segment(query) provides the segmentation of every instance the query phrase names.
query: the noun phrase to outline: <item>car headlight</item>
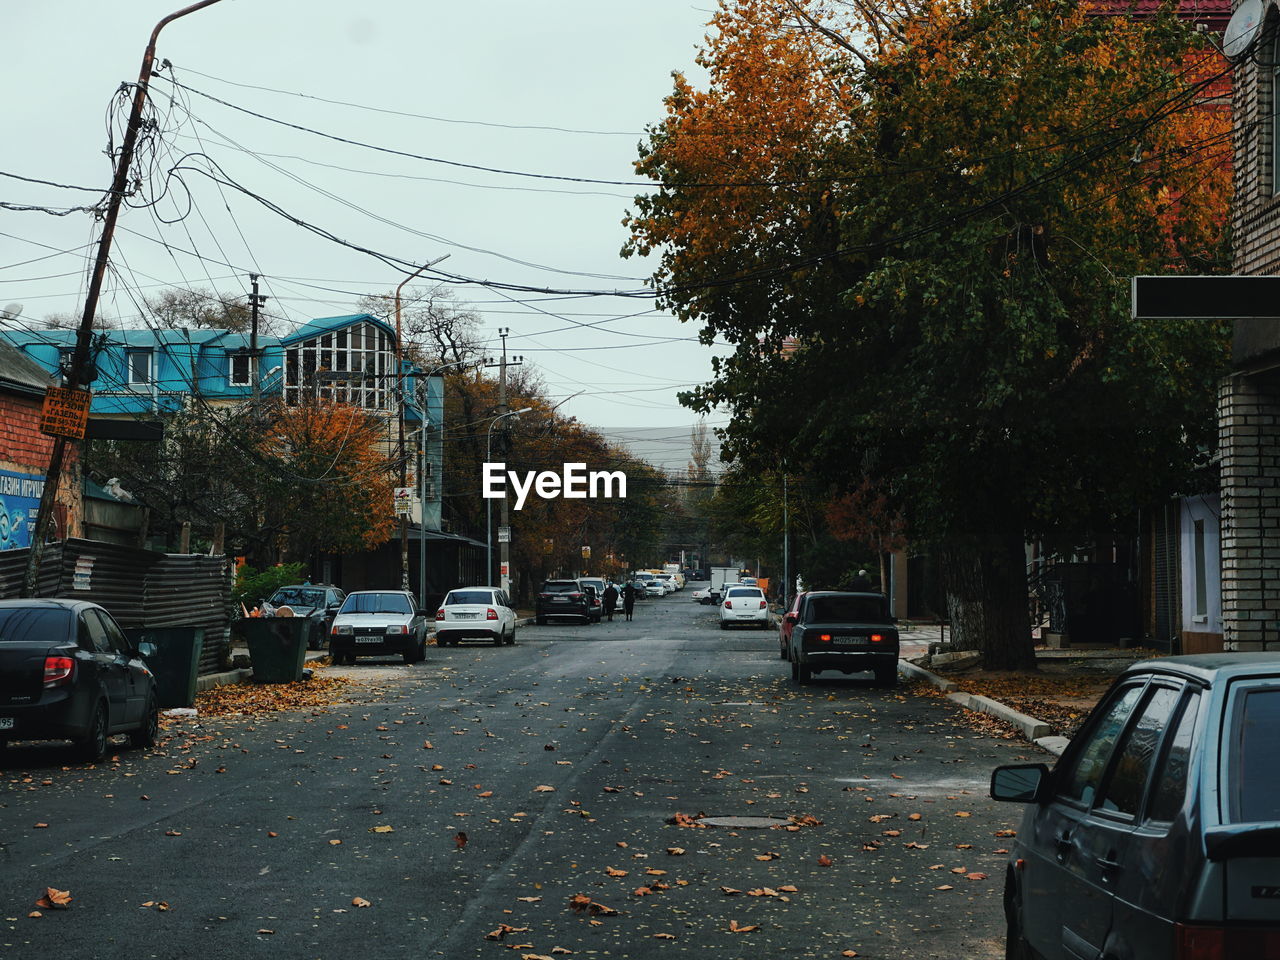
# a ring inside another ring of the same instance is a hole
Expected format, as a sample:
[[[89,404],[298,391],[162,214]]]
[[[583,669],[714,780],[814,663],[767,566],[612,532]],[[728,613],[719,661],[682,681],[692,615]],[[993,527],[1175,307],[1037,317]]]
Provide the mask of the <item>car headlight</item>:
[[[389,635],[401,635],[408,634],[410,631],[408,625],[389,625],[386,629],[385,633]]]
[[[352,626],[348,624],[341,624],[339,625],[334,625],[332,629],[332,633],[338,635],[352,635]]]

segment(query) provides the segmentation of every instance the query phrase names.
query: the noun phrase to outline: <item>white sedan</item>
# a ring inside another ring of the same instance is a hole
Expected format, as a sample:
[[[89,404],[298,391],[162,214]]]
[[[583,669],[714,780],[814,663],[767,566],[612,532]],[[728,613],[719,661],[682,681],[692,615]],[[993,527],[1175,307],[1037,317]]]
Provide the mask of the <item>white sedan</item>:
[[[711,591],[709,586],[693,590],[692,599],[697,603],[706,604],[711,602]]]
[[[514,644],[516,635],[516,614],[508,597],[499,587],[478,587],[456,588],[448,593],[436,614],[435,629],[438,646],[456,645],[462,639],[481,639],[489,641],[495,645]]]
[[[720,605],[720,629],[726,629],[733,624],[742,624],[767,629],[769,625],[768,603],[763,592],[759,587],[735,585],[726,590]]]
[[[658,579],[648,580],[645,586],[645,591],[646,597],[665,597],[668,591],[664,583]]]

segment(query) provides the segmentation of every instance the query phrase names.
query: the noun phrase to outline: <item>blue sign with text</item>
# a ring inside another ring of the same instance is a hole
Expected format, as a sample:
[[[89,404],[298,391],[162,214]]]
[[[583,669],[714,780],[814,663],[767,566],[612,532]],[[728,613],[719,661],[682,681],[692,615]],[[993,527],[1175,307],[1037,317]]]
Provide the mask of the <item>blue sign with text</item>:
[[[0,549],[11,549],[29,546],[34,532],[40,499],[46,479],[40,475],[19,473],[0,470]]]

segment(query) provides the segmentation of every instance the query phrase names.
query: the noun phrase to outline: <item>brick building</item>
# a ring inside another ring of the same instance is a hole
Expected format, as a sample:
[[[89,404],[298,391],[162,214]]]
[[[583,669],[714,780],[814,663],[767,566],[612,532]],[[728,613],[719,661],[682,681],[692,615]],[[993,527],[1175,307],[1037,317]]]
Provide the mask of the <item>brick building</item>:
[[[54,440],[39,431],[40,415],[45,388],[53,381],[44,369],[4,342],[0,341],[0,550],[29,546]],[[80,472],[74,451],[70,451],[54,517],[57,538],[81,535],[82,517]]]
[[[1221,543],[1224,645],[1228,650],[1280,649],[1280,332],[1273,320],[1236,320],[1232,346],[1232,374],[1222,382],[1219,393],[1219,444],[1222,500]],[[1277,92],[1280,88],[1280,11],[1272,0],[1251,52],[1236,64],[1233,103],[1234,200],[1232,214],[1235,274],[1272,276],[1280,272],[1280,146]]]

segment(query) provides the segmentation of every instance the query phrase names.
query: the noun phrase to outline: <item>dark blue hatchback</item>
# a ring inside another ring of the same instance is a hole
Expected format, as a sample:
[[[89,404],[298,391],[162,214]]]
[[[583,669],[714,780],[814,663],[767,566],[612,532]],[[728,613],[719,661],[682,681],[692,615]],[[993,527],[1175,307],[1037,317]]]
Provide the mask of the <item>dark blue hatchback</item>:
[[[1028,960],[1280,960],[1280,655],[1264,653],[1185,656],[1133,664],[1110,688],[1052,770],[1042,764],[999,767],[992,773],[993,798],[1029,804],[1006,873],[1007,958]]]

